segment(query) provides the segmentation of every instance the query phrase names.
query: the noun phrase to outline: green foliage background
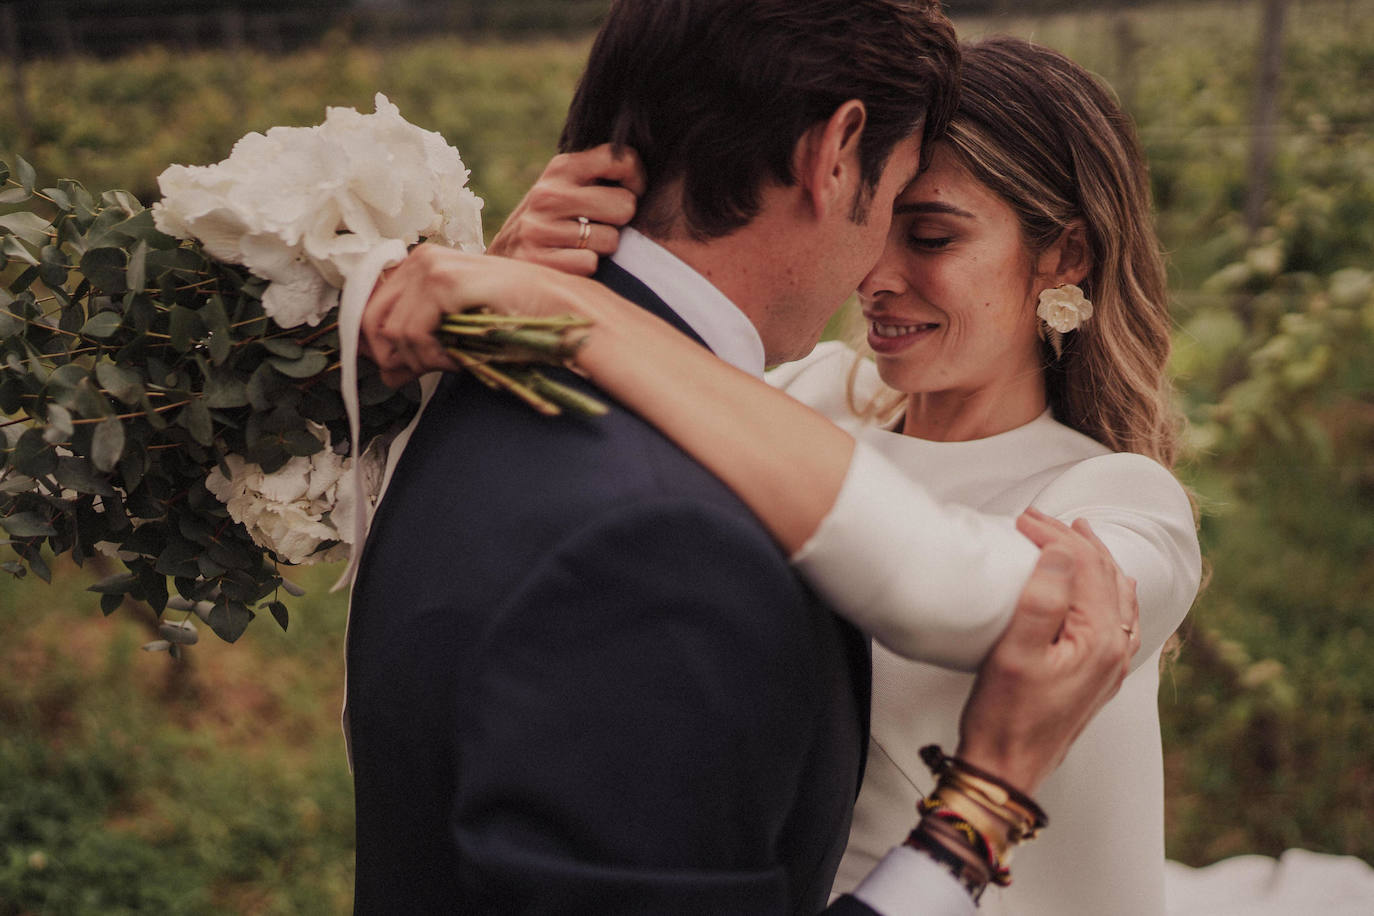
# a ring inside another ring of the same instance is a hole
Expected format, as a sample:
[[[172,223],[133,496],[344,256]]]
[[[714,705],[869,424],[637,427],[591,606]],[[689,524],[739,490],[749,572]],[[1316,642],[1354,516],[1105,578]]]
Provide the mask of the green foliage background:
[[[1299,3],[1290,15],[1275,192],[1266,231],[1252,241],[1241,224],[1257,8],[1235,4],[1148,8],[1126,14],[961,21],[963,35],[1012,31],[1060,48],[1112,81],[1137,119],[1150,154],[1162,236],[1171,252],[1178,322],[1176,367],[1195,451],[1181,472],[1199,495],[1204,546],[1214,572],[1163,680],[1170,856],[1196,865],[1246,851],[1275,854],[1292,845],[1374,859],[1374,672],[1369,664],[1374,607],[1374,171],[1374,2]],[[178,665],[136,651],[155,626],[126,612],[105,621],[83,587],[98,576],[58,564],[53,585],[0,579],[0,916],[24,912],[331,913],[346,910],[351,890],[351,791],[337,730],[344,600],[324,590],[334,570],[304,576],[311,593],[293,604],[289,634],[262,626],[238,645],[205,644]],[[377,51],[332,38],[319,48],[283,57],[151,50],[116,61],[57,60],[26,68],[30,134],[22,143],[6,109],[0,116],[0,154],[22,153],[39,167],[41,183],[72,176],[95,190],[122,185],[149,201],[166,164],[217,161],[246,130],[318,122],[327,103],[371,110],[371,94],[384,91],[411,121],[445,134],[463,153],[493,232],[550,155],[587,46],[586,41],[474,45],[450,38]]]

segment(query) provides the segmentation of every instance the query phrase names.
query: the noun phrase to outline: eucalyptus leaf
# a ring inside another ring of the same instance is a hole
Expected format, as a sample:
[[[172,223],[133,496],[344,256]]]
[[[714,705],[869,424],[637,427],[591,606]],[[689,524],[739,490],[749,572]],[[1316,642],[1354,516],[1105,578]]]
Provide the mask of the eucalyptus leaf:
[[[68,195],[62,190],[58,188],[45,188],[42,193],[52,200],[55,205],[63,212],[70,212],[73,208],[72,202]]]
[[[53,447],[44,441],[41,429],[31,428],[24,432],[16,443],[10,457],[11,465],[21,473],[33,478],[46,477],[56,470],[58,457]]]
[[[296,360],[302,357],[305,351],[304,347],[295,340],[283,338],[264,338],[261,342],[263,347],[272,355],[287,360]]]
[[[112,311],[102,311],[92,316],[82,325],[79,333],[85,337],[100,339],[106,339],[112,336],[118,331],[122,324],[123,317],[120,313]]]
[[[36,172],[33,166],[26,161],[22,156],[15,156],[14,177],[26,191],[32,192],[36,184]]]
[[[142,449],[135,448],[126,450],[119,462],[118,470],[126,492],[132,492],[137,490],[147,472],[149,460],[148,453]]]
[[[70,412],[60,404],[48,404],[47,411],[47,427],[44,432],[44,441],[55,445],[70,439],[74,432],[73,419]]]
[[[215,604],[208,616],[207,623],[220,638],[227,642],[235,642],[242,634],[255,615],[242,601],[230,600],[226,597],[221,597]]]
[[[110,483],[97,474],[88,458],[72,456],[60,456],[54,476],[63,487],[80,493],[94,494],[104,497],[113,497],[115,492]]]
[[[6,236],[0,244],[0,251],[10,258],[20,260],[31,265],[37,266],[39,262],[35,255],[15,236]],[[11,288],[15,288],[12,283]]]
[[[123,423],[118,417],[111,416],[104,419],[95,425],[92,437],[91,458],[95,468],[103,472],[109,472],[115,468],[119,461],[123,452],[125,443],[125,433]]]
[[[175,249],[182,245],[182,241],[157,229],[150,209],[141,209],[127,219],[112,226],[109,231],[146,245],[152,249],[161,251]]]
[[[177,423],[188,431],[196,442],[204,446],[210,446],[213,441],[213,421],[204,398],[195,398],[180,411],[177,418]]]
[[[145,209],[135,196],[126,190],[118,189],[114,189],[103,192],[100,200],[102,207],[107,210],[116,212],[123,211],[125,215],[141,212]]]
[[[283,631],[288,631],[289,615],[286,605],[280,601],[273,601],[267,604],[267,608]]]
[[[124,595],[130,592],[137,582],[137,577],[131,573],[123,573],[104,578],[86,589],[92,592],[109,595]]]
[[[56,534],[55,530],[49,522],[34,512],[21,512],[0,518],[0,525],[11,537],[22,538],[48,536]]]
[[[184,646],[197,644],[199,637],[196,627],[189,620],[184,621],[163,621],[159,626],[159,635],[168,642]]]
[[[320,350],[308,350],[298,359],[290,360],[274,357],[269,358],[268,362],[279,372],[291,378],[309,378],[320,374],[329,366],[329,356]]]
[[[78,335],[87,318],[84,306],[79,300],[64,304],[58,327],[69,334]],[[57,289],[53,293],[57,296]]]
[[[208,407],[215,409],[226,409],[246,406],[249,402],[247,386],[244,382],[231,376],[226,371],[210,375],[205,384],[204,397]]]
[[[33,550],[24,556],[28,563],[30,570],[39,578],[46,583],[51,583],[52,574],[51,570],[40,551]]]
[[[37,247],[45,246],[51,239],[52,228],[49,221],[31,212],[22,211],[0,216],[0,229]]]
[[[126,273],[126,284],[129,290],[143,290],[147,284],[147,256],[149,247],[147,241],[139,240],[130,253]]]
[[[62,251],[56,244],[48,244],[41,248],[39,257],[40,279],[50,288],[59,287],[66,282],[70,268]]]
[[[98,247],[87,251],[80,260],[80,270],[93,285],[106,292],[115,295],[123,293],[127,289],[126,276],[128,257],[122,249],[113,247]]]
[[[0,204],[8,204],[21,203],[30,200],[33,196],[31,192],[19,187],[8,188],[0,192]]]
[[[182,306],[177,306],[171,309],[169,316],[169,331],[171,347],[179,352],[186,352],[190,350],[194,342],[204,335],[206,330],[203,322],[197,313]]]
[[[179,539],[168,544],[158,556],[155,566],[157,572],[167,576],[184,576],[193,578],[199,575],[195,560],[202,548],[193,542]]]
[[[142,379],[136,371],[107,360],[102,360],[96,364],[95,371],[96,377],[102,388],[123,403],[131,405],[137,403],[144,394]]]
[[[61,179],[58,183],[59,188],[67,195],[71,202],[73,211],[79,220],[89,222],[94,216],[95,203],[90,194],[80,183],[70,179]]]

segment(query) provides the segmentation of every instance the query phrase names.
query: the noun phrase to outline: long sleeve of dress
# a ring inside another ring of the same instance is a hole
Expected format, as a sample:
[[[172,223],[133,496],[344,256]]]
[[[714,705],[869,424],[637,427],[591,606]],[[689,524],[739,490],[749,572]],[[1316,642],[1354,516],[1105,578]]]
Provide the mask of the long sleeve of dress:
[[[1012,435],[971,443],[919,443],[866,427],[852,412],[845,385],[855,358],[851,349],[832,341],[819,346],[810,358],[771,370],[768,380],[856,435],[857,446],[836,502],[810,539],[792,557],[795,568],[842,614],[898,655],[947,668],[974,670],[1003,631],[1039,553],[1014,527],[1014,516],[1029,505],[1063,521],[1087,518],[1125,573],[1138,581],[1143,644],[1135,663],[1148,659],[1183,619],[1199,586],[1201,562],[1191,502],[1170,471],[1144,456],[1115,453],[1045,417]],[[855,399],[862,404],[879,385],[871,363],[859,363]]]
[[[900,656],[949,668],[974,671],[1005,628],[1022,588],[1037,561],[1038,549],[1015,529],[1011,518],[990,516],[963,507],[939,503],[925,487],[909,478],[874,448],[859,441],[836,503],[813,535],[792,558],[793,566],[845,617]]]
[[[893,651],[911,659],[964,670],[974,669],[1002,632],[1039,552],[1015,530],[1010,518],[937,501],[926,487],[895,466],[870,445],[860,442],[834,507],[811,538],[793,557],[794,566],[838,611]],[[1200,556],[1191,508],[1184,490],[1166,469],[1141,455],[1107,454],[1074,463],[1032,495],[1028,503],[1061,520],[1087,519],[1125,573],[1138,581],[1143,646],[1136,659],[1147,659],[1181,622],[1197,591],[1200,575]]]

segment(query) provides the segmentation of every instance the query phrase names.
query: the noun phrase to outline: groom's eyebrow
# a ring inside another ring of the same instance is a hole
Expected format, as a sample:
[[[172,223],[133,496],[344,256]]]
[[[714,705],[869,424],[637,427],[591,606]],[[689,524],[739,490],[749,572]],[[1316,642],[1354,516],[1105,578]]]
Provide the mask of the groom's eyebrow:
[[[897,203],[894,207],[894,215],[919,214],[944,214],[957,216],[969,219],[975,219],[974,214],[950,204],[936,201]]]

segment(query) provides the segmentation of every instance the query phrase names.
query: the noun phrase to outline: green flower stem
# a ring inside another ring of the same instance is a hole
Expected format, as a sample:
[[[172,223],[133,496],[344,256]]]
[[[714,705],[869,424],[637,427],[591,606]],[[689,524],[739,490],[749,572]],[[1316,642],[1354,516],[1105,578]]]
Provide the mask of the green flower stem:
[[[529,374],[530,387],[554,402],[584,415],[597,416],[605,415],[608,411],[608,407],[599,401],[577,390],[548,378],[541,373],[531,370]]]
[[[441,323],[441,330],[458,329],[468,326],[509,326],[513,328],[547,328],[570,329],[590,327],[592,323],[588,320],[572,316],[532,317],[505,315],[479,312],[465,312],[446,316]]]
[[[457,348],[448,348],[449,354],[465,368],[484,383],[493,388],[507,391],[515,395],[539,412],[547,416],[554,416],[561,413],[561,409],[555,404],[510,376]]]

